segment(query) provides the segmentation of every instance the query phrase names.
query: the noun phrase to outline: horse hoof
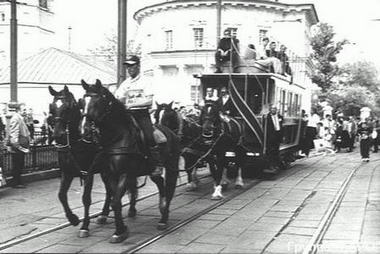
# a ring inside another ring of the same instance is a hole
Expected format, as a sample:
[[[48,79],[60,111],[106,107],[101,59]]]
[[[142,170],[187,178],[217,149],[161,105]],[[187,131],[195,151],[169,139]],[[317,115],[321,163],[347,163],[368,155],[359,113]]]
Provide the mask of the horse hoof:
[[[195,191],[197,188],[198,187],[196,183],[195,182],[190,182],[192,183],[188,183],[186,186],[186,190],[189,191]]]
[[[220,200],[224,198],[220,196],[219,196],[213,196],[212,195],[211,200]]]
[[[79,216],[74,215],[76,214],[70,214],[72,215],[68,215],[67,217],[71,225],[75,226],[79,225],[80,221],[78,217]]]
[[[79,238],[85,238],[89,237],[89,230],[81,229],[79,232]]]
[[[234,188],[239,189],[243,189],[243,185],[238,184],[234,186],[236,187]]]
[[[111,243],[120,243],[124,241],[124,240],[128,238],[129,234],[128,228],[124,233],[120,235],[115,235],[117,234],[112,235],[112,236],[109,241]]]
[[[106,224],[107,220],[107,216],[103,215],[101,215],[97,218],[96,223],[102,225]]]
[[[166,230],[168,226],[167,223],[159,222],[157,226],[157,229],[160,230]]]
[[[136,209],[131,209],[131,207],[128,211],[128,217],[133,218],[135,217],[137,213]]]

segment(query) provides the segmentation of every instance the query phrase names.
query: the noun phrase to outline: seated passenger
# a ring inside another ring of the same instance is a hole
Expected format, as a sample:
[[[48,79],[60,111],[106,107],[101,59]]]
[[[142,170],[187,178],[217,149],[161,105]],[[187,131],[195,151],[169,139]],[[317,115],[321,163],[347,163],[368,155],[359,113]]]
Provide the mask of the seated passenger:
[[[231,31],[227,28],[224,32],[224,37],[220,39],[215,55],[216,73],[220,73],[222,72],[221,67],[223,63],[232,60],[232,67],[235,68],[237,63],[238,57],[238,48],[239,40],[234,37],[231,36]]]
[[[248,44],[248,45],[245,51],[243,58],[245,60],[256,60],[257,53],[256,52],[255,46],[252,44]]]
[[[280,59],[282,66],[282,73],[283,75],[287,74],[291,76],[292,76],[292,72],[291,68],[289,64],[289,58],[286,53],[286,49],[287,49],[285,45],[281,45],[280,48],[280,50],[278,54],[278,58]]]
[[[258,60],[257,63],[261,64],[267,67],[272,69],[272,72],[281,74],[282,72],[282,68],[280,60],[278,58],[278,52],[275,50],[276,46],[276,42],[272,42],[270,43],[270,47],[269,49],[265,51],[265,56],[261,50],[260,56],[261,60]],[[268,38],[264,38],[263,41],[266,40],[266,43],[270,41],[269,40]]]

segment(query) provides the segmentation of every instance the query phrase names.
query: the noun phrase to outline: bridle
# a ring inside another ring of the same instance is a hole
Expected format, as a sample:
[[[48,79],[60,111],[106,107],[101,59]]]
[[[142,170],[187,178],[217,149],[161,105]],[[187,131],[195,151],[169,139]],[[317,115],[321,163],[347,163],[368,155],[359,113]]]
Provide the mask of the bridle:
[[[111,99],[108,103],[106,108],[104,112],[96,121],[99,122],[101,122],[111,113],[113,105],[113,101]],[[96,97],[100,97],[104,99],[106,99],[106,95],[99,95],[98,93],[92,92],[87,92],[84,96],[84,98],[88,97],[92,98]],[[85,117],[89,118],[87,113],[83,114],[82,113],[82,118],[86,118]],[[91,119],[90,120],[90,121],[95,123],[95,121],[96,120]]]

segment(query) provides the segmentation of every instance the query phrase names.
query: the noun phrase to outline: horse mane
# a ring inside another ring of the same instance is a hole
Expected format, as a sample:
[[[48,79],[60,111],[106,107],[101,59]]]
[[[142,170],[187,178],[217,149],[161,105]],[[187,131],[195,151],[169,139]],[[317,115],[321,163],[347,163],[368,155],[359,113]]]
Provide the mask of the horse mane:
[[[132,120],[130,112],[128,112],[124,104],[115,97],[107,88],[103,87],[106,95],[110,100],[112,102],[112,106],[115,111],[114,112],[115,115],[117,115],[117,118],[115,119],[120,119],[122,123],[128,126],[132,123]]]

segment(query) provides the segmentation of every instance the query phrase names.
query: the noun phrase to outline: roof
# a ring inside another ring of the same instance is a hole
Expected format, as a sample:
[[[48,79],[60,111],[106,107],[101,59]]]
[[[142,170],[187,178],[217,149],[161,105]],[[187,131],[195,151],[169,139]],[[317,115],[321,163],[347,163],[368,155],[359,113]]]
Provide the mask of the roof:
[[[18,62],[18,83],[33,84],[68,84],[79,85],[82,78],[88,82],[94,82],[97,78],[104,84],[115,84],[117,78],[115,68],[108,62],[62,50],[55,48],[49,48],[35,55],[29,57]],[[10,66],[1,70],[0,71],[0,85],[9,85],[10,81]]]
[[[308,14],[310,15],[312,20],[312,24],[315,24],[319,22],[319,20],[314,4],[308,3],[295,4],[278,2],[279,1],[267,0],[229,0],[221,3],[224,5],[234,5],[241,4],[245,6],[249,4],[260,6],[266,5],[268,9],[270,7],[278,8],[282,8],[286,10],[294,10],[294,8],[298,8],[307,10]],[[133,16],[134,19],[139,22],[140,16],[148,15],[155,11],[163,11],[168,9],[173,8],[181,7],[181,5],[188,5],[199,6],[200,4],[204,4],[210,7],[217,4],[216,1],[210,0],[173,0],[169,1],[162,1],[162,2],[144,6],[136,11]]]

